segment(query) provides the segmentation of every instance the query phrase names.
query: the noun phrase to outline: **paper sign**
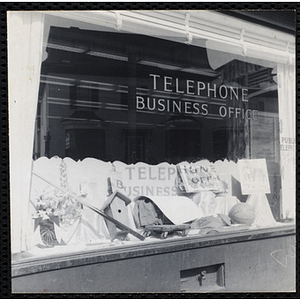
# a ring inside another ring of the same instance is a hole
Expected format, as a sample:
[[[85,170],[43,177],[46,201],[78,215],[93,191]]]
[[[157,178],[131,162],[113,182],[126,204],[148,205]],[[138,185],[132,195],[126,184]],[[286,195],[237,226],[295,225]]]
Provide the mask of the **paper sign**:
[[[238,165],[239,169],[241,186],[242,194],[245,195],[259,193],[270,193],[270,188],[268,175],[266,163],[266,159],[252,159],[250,160],[239,160]]]
[[[142,195],[151,197],[152,196],[176,196],[176,166],[166,163],[161,163],[157,165],[149,165],[145,163],[140,162],[134,165],[127,165],[121,162],[114,162],[117,171],[122,174],[122,181],[118,180],[118,188],[123,187],[122,192],[128,197],[132,199],[138,196]]]
[[[195,220],[204,216],[200,209],[193,201],[186,197],[182,196],[173,196],[165,197],[153,196],[149,197],[159,208],[163,213],[173,224],[178,225]]]
[[[213,166],[214,165],[200,165],[184,164],[177,166],[179,173],[184,185],[186,192],[212,191],[218,193],[225,192],[224,186],[220,179],[217,175]]]

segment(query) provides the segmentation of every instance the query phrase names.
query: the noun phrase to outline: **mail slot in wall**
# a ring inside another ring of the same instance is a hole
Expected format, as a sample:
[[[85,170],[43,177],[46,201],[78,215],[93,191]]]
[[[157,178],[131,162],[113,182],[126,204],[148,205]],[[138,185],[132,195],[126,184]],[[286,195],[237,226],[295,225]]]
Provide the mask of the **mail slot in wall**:
[[[180,271],[180,284],[181,292],[195,292],[204,291],[202,292],[215,291],[220,290],[225,288],[225,263],[221,264],[213,265],[183,270]]]

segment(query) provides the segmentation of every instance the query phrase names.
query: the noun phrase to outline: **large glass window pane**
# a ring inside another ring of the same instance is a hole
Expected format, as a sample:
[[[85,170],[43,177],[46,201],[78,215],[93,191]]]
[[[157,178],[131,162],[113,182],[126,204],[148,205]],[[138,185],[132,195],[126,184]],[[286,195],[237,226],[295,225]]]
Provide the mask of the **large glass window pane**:
[[[271,210],[272,226],[285,217],[289,222],[288,213],[283,214],[283,183],[282,154],[283,144],[292,142],[287,136],[283,140],[280,134],[282,120],[279,94],[283,92],[280,83],[287,72],[277,67],[277,63],[265,59],[236,55],[221,47],[212,49],[206,39],[195,38],[195,42],[183,43],[180,39],[121,32],[111,32],[102,27],[96,29],[80,29],[75,27],[50,25],[46,41],[46,58],[42,62],[35,129],[34,152],[34,172],[39,171],[38,176],[34,173],[32,182],[29,215],[36,222],[37,201],[52,193],[59,198],[64,191],[71,202],[79,196],[88,195],[96,208],[100,208],[111,193],[117,186],[125,195],[123,199],[132,198],[133,207],[138,197],[166,196],[175,197],[184,196],[201,209],[204,217],[216,213],[211,207],[224,196],[224,203],[245,202],[251,196],[243,191],[243,184],[237,170],[239,162],[245,160],[259,160],[266,165],[269,189],[256,199],[254,203],[262,202]],[[110,237],[106,225],[98,214],[85,209],[83,204],[73,209],[83,209],[82,220],[89,220],[88,234],[80,235],[81,229],[73,232],[80,243],[85,244],[87,239],[105,244]],[[179,168],[182,164],[193,188],[189,190],[181,176]],[[68,240],[59,228],[60,222],[53,227],[56,232],[56,242]],[[218,174],[209,177],[212,182],[206,179],[210,171]],[[132,218],[128,225],[136,229]],[[250,180],[255,173],[244,175]],[[223,185],[222,194],[220,186],[216,187],[221,181]],[[200,180],[203,188],[199,193]],[[226,167],[220,167],[219,161]],[[38,223],[33,224],[35,230]]]

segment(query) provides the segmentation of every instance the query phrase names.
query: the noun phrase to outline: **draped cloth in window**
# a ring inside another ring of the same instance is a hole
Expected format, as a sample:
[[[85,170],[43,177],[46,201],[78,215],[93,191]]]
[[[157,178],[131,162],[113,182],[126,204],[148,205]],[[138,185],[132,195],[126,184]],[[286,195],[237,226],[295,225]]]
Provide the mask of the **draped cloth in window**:
[[[9,140],[10,154],[10,188],[11,210],[11,241],[12,253],[23,251],[27,249],[26,244],[27,239],[26,234],[28,223],[28,212],[31,175],[33,147],[35,119],[37,106],[40,69],[42,57],[43,30],[44,28],[44,14],[39,12],[8,12],[8,79],[9,85],[8,89],[9,97],[9,130],[10,136]]]

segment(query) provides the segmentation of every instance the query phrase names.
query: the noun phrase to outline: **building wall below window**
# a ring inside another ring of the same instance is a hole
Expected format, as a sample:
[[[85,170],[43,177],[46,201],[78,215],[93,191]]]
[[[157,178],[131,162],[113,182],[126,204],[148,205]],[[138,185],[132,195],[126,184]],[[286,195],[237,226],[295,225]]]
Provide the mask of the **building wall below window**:
[[[58,261],[54,263],[46,260],[40,263],[38,269],[42,270],[45,263],[45,268],[42,272],[29,274],[24,276],[12,276],[12,292],[17,293],[93,293],[140,292],[144,293],[163,292],[232,292],[294,292],[296,288],[295,281],[295,237],[291,230],[278,230],[270,229],[256,232],[236,234],[219,237],[202,237],[202,242],[189,240],[183,243],[160,245],[160,247],[149,245],[146,250],[132,249],[122,250],[122,259],[117,254],[96,252],[94,256],[81,254],[82,260],[77,260],[77,266],[71,266],[75,261],[68,257],[63,262]],[[204,270],[205,278],[200,284],[199,277]],[[47,267],[49,263],[58,269],[50,271]],[[97,255],[101,261],[91,263],[93,260],[97,260]],[[194,274],[189,277],[185,274]],[[32,266],[31,271],[36,267]]]

